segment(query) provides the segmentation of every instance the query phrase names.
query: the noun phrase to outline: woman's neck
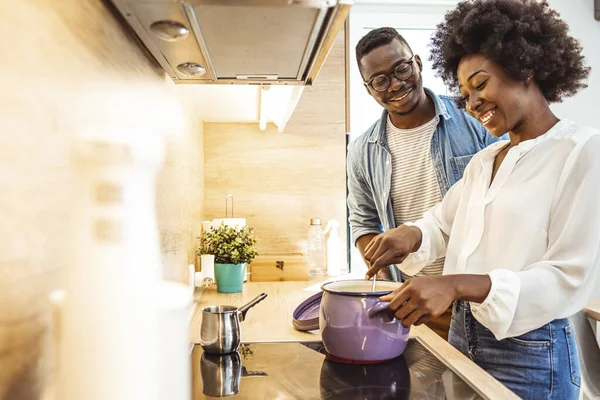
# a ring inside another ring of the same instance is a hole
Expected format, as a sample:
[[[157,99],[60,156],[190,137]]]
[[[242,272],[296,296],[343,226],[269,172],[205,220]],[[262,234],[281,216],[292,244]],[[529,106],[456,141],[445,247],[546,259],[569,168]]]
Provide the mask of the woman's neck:
[[[534,139],[548,132],[555,124],[559,122],[559,118],[554,115],[549,106],[546,100],[543,97],[536,102],[536,105],[526,112],[527,117],[521,121],[509,132],[511,147],[515,146],[524,141]]]

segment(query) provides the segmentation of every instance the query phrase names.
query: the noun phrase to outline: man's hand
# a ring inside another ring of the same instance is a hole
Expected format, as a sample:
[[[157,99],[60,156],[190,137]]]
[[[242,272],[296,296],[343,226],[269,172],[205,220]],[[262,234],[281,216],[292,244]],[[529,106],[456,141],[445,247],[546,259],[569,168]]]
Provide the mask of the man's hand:
[[[370,278],[384,268],[391,264],[399,264],[412,252],[416,251],[419,247],[421,243],[422,233],[418,227],[402,225],[397,228],[385,232],[374,237],[366,247],[364,257],[368,264],[369,268],[367,272],[367,277]]]
[[[406,327],[413,325],[420,325],[443,314],[458,297],[457,280],[459,276],[447,275],[449,276],[430,276],[413,278],[409,280],[393,292],[380,298],[381,301],[386,301],[390,302],[389,308],[394,312],[396,318],[402,320],[402,324]]]

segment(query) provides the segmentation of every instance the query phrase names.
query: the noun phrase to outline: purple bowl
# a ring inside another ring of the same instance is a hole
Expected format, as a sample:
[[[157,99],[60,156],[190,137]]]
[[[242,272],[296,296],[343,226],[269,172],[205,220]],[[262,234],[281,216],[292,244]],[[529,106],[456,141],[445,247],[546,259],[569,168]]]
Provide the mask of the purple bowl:
[[[402,354],[406,347],[409,336],[410,329],[403,326],[391,313],[387,312],[387,303],[379,301],[379,297],[388,294],[398,287],[401,283],[391,282],[377,282],[376,292],[371,292],[372,281],[362,280],[347,280],[327,283],[321,287],[324,293],[321,302],[319,324],[324,347],[329,354],[340,359],[367,363],[376,362],[381,362],[395,358]]]

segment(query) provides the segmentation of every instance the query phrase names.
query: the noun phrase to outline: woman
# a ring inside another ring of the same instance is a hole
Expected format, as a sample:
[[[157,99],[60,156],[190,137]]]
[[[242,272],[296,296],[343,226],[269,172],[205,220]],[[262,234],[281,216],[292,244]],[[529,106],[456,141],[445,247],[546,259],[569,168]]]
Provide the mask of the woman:
[[[451,88],[460,93],[460,103],[496,137],[508,132],[510,140],[496,143],[476,154],[467,166],[463,179],[454,185],[441,202],[414,224],[407,224],[377,236],[366,249],[365,256],[370,265],[368,278],[386,265],[397,263],[408,275],[413,275],[428,262],[442,256],[446,257],[443,276],[413,278],[391,295],[383,297],[406,326],[418,325],[437,316],[454,303],[449,339],[454,346],[524,399],[578,399],[580,383],[579,364],[575,340],[567,319],[586,304],[596,282],[600,260],[600,132],[557,117],[550,110],[549,103],[559,101],[584,87],[590,69],[584,66],[579,43],[568,34],[568,27],[546,3],[526,0],[483,0],[461,3],[444,18],[432,40],[432,64]]]

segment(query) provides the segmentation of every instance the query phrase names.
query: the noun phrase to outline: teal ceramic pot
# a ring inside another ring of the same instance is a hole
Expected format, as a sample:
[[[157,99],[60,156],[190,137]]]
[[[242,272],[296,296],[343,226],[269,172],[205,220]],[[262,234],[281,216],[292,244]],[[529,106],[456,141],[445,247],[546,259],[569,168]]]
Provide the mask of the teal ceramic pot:
[[[246,263],[242,264],[224,264],[214,263],[214,270],[217,288],[217,292],[222,293],[237,293],[242,292],[242,287],[245,275],[246,275]]]

